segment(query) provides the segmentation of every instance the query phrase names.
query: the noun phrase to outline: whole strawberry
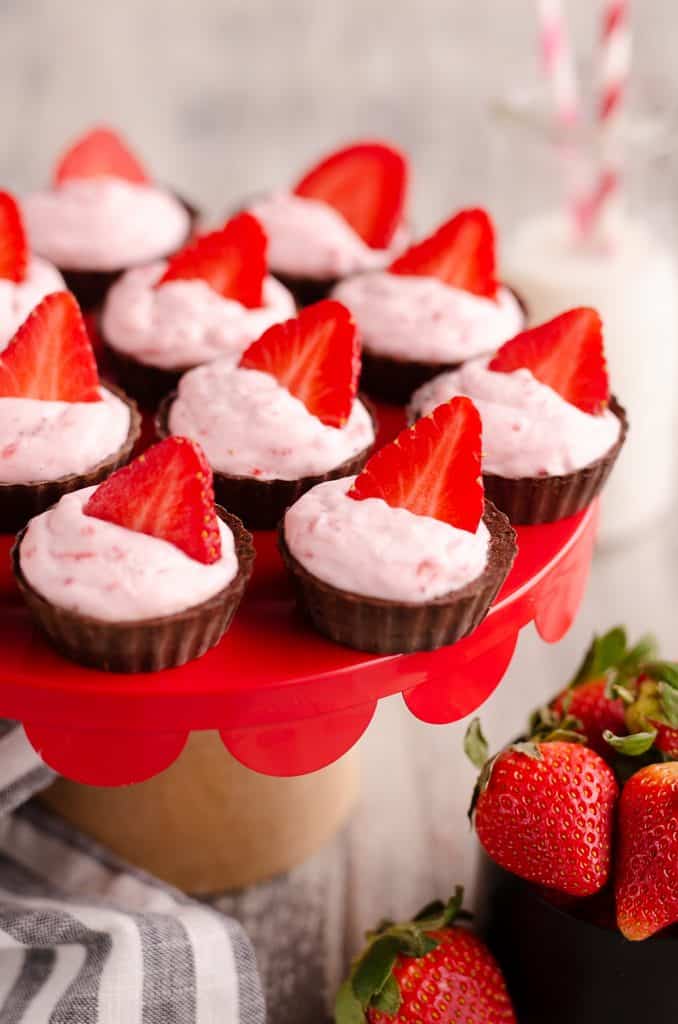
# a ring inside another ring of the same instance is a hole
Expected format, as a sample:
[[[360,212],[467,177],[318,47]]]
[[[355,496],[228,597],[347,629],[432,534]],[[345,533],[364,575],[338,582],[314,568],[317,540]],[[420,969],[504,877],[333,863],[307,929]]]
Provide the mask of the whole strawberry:
[[[483,764],[471,807],[478,838],[490,857],[504,869],[529,881],[573,896],[584,897],[598,892],[605,884],[609,876],[614,815],[618,787],[612,770],[595,751],[583,745],[573,733],[555,732],[552,737],[538,742],[523,742],[512,745],[490,760],[483,759],[487,749],[476,721],[467,734],[466,748],[475,764]]]
[[[617,925],[628,940],[643,940],[678,921],[678,762],[648,765],[631,777],[624,787],[619,803],[617,854],[615,888]]]
[[[575,726],[586,738],[587,744],[608,761],[615,755],[605,738],[606,731],[620,737],[628,732],[625,714],[626,702],[634,698],[635,678],[644,662],[655,654],[655,643],[652,637],[644,637],[632,648],[628,648],[626,632],[622,627],[616,627],[600,637],[595,637],[572,681],[551,703],[550,709],[557,717],[550,722],[551,729],[566,717],[576,721]]]
[[[609,731],[617,735],[622,735],[626,732],[625,707],[621,698],[610,696],[608,679],[604,677],[584,681],[573,688],[569,688],[557,696],[552,705],[553,710],[561,719],[568,715],[577,720],[589,746],[605,759],[610,759],[613,755],[611,748],[604,738],[605,731]]]
[[[516,1019],[501,971],[485,945],[470,930],[455,923],[461,915],[462,889],[445,905],[438,903],[426,907],[413,921],[402,924],[385,923],[368,936],[368,947],[354,963],[349,977],[339,991],[335,1005],[335,1024],[453,1024],[458,1021],[471,1024],[515,1024]]]

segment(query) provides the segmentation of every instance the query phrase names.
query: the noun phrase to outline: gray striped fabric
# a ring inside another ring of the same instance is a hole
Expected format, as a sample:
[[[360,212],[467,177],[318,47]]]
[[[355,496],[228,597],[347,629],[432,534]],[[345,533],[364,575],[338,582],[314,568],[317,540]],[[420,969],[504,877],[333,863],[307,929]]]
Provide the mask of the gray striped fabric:
[[[0,722],[0,1024],[264,1024],[265,1012],[261,986],[251,945],[237,922],[202,902],[195,902],[157,880],[121,862],[31,801],[30,797],[47,786],[54,776],[32,750],[20,725]]]

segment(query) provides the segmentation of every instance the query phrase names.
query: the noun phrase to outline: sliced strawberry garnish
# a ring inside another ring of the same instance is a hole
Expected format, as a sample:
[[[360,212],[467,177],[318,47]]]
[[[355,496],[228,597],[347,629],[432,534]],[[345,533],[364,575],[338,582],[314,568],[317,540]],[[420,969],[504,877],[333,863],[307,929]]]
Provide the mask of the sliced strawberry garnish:
[[[497,293],[494,226],[488,214],[482,209],[463,210],[440,227],[430,236],[411,247],[391,264],[389,271],[393,274],[437,277],[446,284],[484,297],[495,298]]]
[[[119,136],[113,131],[105,127],[100,127],[92,130],[81,137],[60,157],[54,173],[54,183],[58,185],[71,178],[91,178],[107,176],[123,179],[133,183],[144,184],[150,180],[142,165]]]
[[[0,191],[0,278],[19,283],[25,280],[28,262],[28,242],[21,215],[16,201],[9,193]]]
[[[484,494],[481,476],[481,418],[470,398],[457,397],[437,407],[431,415],[422,418],[370,458],[347,494],[354,499],[380,498],[392,507],[405,508],[418,515],[433,517],[470,532],[475,532],[483,512]]]
[[[356,393],[360,368],[360,348],[356,326],[348,309],[340,303],[332,300],[325,300],[301,310],[297,317],[271,327],[245,351],[240,361],[240,366],[269,373],[292,394],[302,401],[311,413],[328,425],[339,428],[345,424],[350,415]]]
[[[409,170],[407,160],[401,152],[386,144],[375,142],[365,142],[348,146],[329,155],[307,173],[293,190],[298,195],[323,201],[338,211],[360,237],[372,248],[379,249],[388,247],[402,220],[407,191]]]
[[[170,259],[166,271],[157,283],[156,288],[167,282],[183,279],[201,279],[224,298],[232,299],[249,308],[261,308],[263,301],[263,285],[266,274],[266,260],[267,238],[259,222],[250,213],[241,213],[228,222],[223,228],[195,239]]]
[[[569,311],[544,324],[521,333],[503,345],[488,364],[490,370],[509,373],[521,368],[528,368],[536,379],[552,388],[571,404],[590,414],[601,414],[610,398],[608,373],[604,354],[602,322],[597,312],[590,308],[578,308]]]
[[[99,378],[90,340],[79,308],[73,295],[68,292],[55,292],[45,297],[29,316],[0,357],[0,398],[19,397],[49,401],[88,402],[100,401]]]
[[[154,536],[175,545],[193,559],[208,564],[218,561],[221,556],[221,538],[215,509],[212,471],[200,446],[188,438],[171,436],[150,448],[131,463],[114,473],[96,489],[83,509],[86,514],[118,525],[133,531]]]

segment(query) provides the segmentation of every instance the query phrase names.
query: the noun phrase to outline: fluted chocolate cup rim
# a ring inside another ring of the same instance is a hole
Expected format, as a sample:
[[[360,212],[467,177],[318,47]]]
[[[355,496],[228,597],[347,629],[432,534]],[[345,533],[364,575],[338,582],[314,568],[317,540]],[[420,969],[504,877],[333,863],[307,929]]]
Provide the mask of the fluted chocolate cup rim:
[[[152,261],[148,260],[137,260],[114,267],[103,268],[90,266],[81,267],[69,266],[64,263],[51,260],[58,270],[67,274],[76,274],[110,276],[113,280],[129,270],[136,269]],[[200,209],[176,190],[172,188],[165,188],[165,191],[172,195],[179,203],[187,213],[189,217],[189,222],[187,231],[179,245],[169,249],[164,253],[158,255],[155,259],[166,259],[184,247],[190,240],[201,215]]]
[[[497,589],[509,573],[517,554],[517,536],[507,516],[486,498],[482,518],[490,534],[487,563],[482,573],[465,585],[438,597],[422,602],[416,602],[389,599],[363,595],[334,586],[307,570],[290,551],[285,536],[284,518],[278,528],[278,546],[286,566],[294,575],[327,594],[340,595],[342,600],[379,609],[405,608],[415,611],[431,606],[438,607],[447,607],[471,597],[482,594],[497,580]]]
[[[238,518],[219,506],[215,506],[218,517],[230,528],[233,535],[238,566],[236,576],[219,591],[206,600],[175,613],[149,618],[129,620],[106,620],[67,609],[50,601],[27,580],[20,563],[20,550],[28,525],[18,533],[10,553],[14,576],[22,593],[28,593],[33,601],[50,613],[56,610],[62,619],[83,627],[102,628],[123,634],[132,627],[153,628],[163,626],[170,622],[180,623],[192,619],[201,612],[219,608],[229,596],[242,595],[249,580],[256,555],[252,537]]]
[[[625,442],[628,433],[629,425],[626,409],[617,401],[616,396],[612,395],[606,408],[613,413],[620,423],[620,430],[617,440],[605,453],[584,466],[565,474],[551,474],[544,476],[505,477],[496,473],[483,472],[483,478],[487,481],[509,481],[517,487],[521,485],[535,482],[552,483],[556,485],[569,483],[580,474],[597,469],[605,464],[614,462]]]
[[[290,479],[276,477],[263,479],[242,474],[231,474],[212,467],[215,478],[220,477],[227,481],[239,482],[241,481],[254,482],[261,485],[302,484],[306,481],[322,482],[331,479],[336,479],[349,474],[343,472],[344,467],[354,466],[357,461],[368,458],[376,446],[379,425],[377,412],[373,402],[362,394],[358,394],[355,399],[360,401],[366,409],[370,417],[374,434],[373,441],[363,449],[321,474],[308,474],[304,476]],[[154,422],[156,433],[161,440],[171,435],[168,424],[169,413],[172,405],[179,395],[175,389],[163,398],[158,407]]]
[[[121,465],[127,460],[138,440],[141,430],[141,417],[135,400],[125,393],[121,388],[107,381],[99,386],[117,396],[128,408],[130,412],[130,424],[127,437],[123,445],[84,472],[67,474],[61,477],[48,480],[39,480],[12,482],[0,482],[0,499],[4,490],[20,488],[35,488],[47,485],[55,487],[63,487],[70,491],[83,488],[70,485],[83,480],[82,487],[88,486],[86,481],[100,476],[101,472],[109,465]]]

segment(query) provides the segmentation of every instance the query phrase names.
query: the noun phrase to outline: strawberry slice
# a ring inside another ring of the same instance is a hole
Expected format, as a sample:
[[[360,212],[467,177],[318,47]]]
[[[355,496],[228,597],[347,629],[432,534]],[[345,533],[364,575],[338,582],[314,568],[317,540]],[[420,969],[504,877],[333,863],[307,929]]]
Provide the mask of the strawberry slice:
[[[378,142],[362,142],[345,147],[327,156],[304,176],[293,190],[297,195],[323,201],[334,208],[369,246],[376,249],[386,248],[390,244],[397,229],[402,221],[408,185],[409,168],[405,155],[391,146]]]
[[[154,287],[158,287],[167,282],[183,279],[202,279],[222,297],[238,301],[248,308],[260,308],[263,303],[263,285],[267,270],[266,261],[267,238],[259,222],[250,213],[241,213],[232,219],[221,229],[199,237],[191,242],[170,259],[165,272]]]
[[[380,498],[392,507],[405,508],[418,515],[433,517],[469,532],[475,532],[483,512],[484,492],[481,477],[481,418],[470,398],[457,397],[437,407],[431,415],[422,418],[370,458],[348,493],[349,497],[359,500]]]
[[[72,178],[94,178],[104,176],[119,178],[138,184],[146,184],[150,179],[143,167],[121,138],[111,129],[99,126],[82,136],[60,157],[53,175],[54,184],[58,185]]]
[[[509,373],[521,368],[528,368],[536,379],[552,388],[568,402],[585,412],[595,415],[601,414],[607,405],[610,395],[608,375],[603,346],[603,331],[601,319],[595,310],[583,307],[571,310],[539,326],[521,333],[503,345],[488,364],[490,370]]]
[[[150,448],[128,465],[116,471],[95,490],[84,507],[85,514],[113,523],[128,529],[162,539],[176,546],[192,558],[205,564],[215,563],[221,556],[221,537],[215,508],[212,471],[200,446],[188,438],[171,436]]]
[[[239,366],[269,373],[292,394],[302,401],[310,412],[327,425],[341,428],[349,418],[357,390],[361,361],[357,329],[348,308],[333,300],[324,300],[302,310],[297,317],[271,327],[244,352]]]
[[[96,402],[101,400],[97,368],[86,327],[74,296],[68,292],[55,292],[45,297],[24,322],[0,357],[0,398],[15,397],[31,398],[47,401],[83,402]]]
[[[19,283],[25,280],[28,266],[28,242],[20,211],[15,200],[9,193],[0,191],[0,278]]]
[[[498,287],[496,278],[495,233],[493,224],[488,214],[482,209],[463,210],[441,226],[430,236],[411,247],[391,264],[388,271],[393,274],[436,277],[448,285],[488,298],[496,298]]]

